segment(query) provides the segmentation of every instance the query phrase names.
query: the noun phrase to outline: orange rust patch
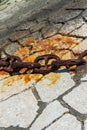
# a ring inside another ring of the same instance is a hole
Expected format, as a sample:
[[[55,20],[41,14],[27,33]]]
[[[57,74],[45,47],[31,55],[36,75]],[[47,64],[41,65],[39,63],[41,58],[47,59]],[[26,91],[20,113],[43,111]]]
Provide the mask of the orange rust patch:
[[[22,60],[23,59],[29,55],[29,49],[26,47],[22,48],[19,49],[19,50],[15,52],[15,55],[19,56]]]
[[[46,54],[50,54],[44,51],[41,52],[37,52],[29,56],[24,59],[25,62],[33,62],[37,56],[43,55]]]
[[[24,45],[28,47],[29,46],[33,44],[31,43],[35,44],[35,40],[30,37],[25,39],[25,44]]]
[[[35,54],[33,55],[31,55],[25,58],[24,61],[27,62],[33,62],[35,58]]]
[[[6,75],[9,76],[9,74],[8,73],[4,71],[0,71],[0,76]]]
[[[23,82],[22,86],[23,85],[27,84],[28,82],[36,80],[34,81],[38,81],[42,76],[41,74],[25,74],[23,75],[19,75],[13,76],[9,78],[5,79],[4,84],[3,82],[3,86],[9,87],[10,86],[15,82],[22,80],[22,84]],[[16,87],[16,84],[15,85]],[[21,87],[21,86],[20,85],[20,87]]]
[[[29,82],[31,80],[28,74],[24,76],[24,79],[25,83]]]
[[[26,76],[25,74],[23,78],[25,83],[25,84],[29,82],[30,81],[35,81],[33,80],[37,81],[41,79],[42,78],[42,74],[26,74]]]
[[[50,83],[47,83],[47,86],[50,87],[53,85],[55,85],[55,84],[61,76],[60,74],[55,73],[51,72],[51,73],[45,76],[44,79],[46,79],[50,81]]]
[[[32,62],[34,61],[36,57],[41,55],[53,53],[60,57],[62,59],[69,59],[74,58],[74,56],[71,51],[67,50],[70,49],[75,46],[78,42],[78,40],[73,40],[73,38],[65,36],[60,35],[56,35],[54,36],[53,36],[49,38],[42,40],[37,43],[33,39],[29,37],[30,38],[26,38],[21,42],[23,43],[24,41],[24,45],[27,46],[32,45],[32,49],[30,49],[27,47],[21,48],[14,53],[14,55],[16,55],[20,57],[24,62]],[[7,73],[5,72],[0,72],[0,75],[7,75]],[[22,70],[21,68],[21,73],[25,71],[26,69],[27,68],[23,68]]]
[[[32,73],[31,78],[32,79],[37,81],[39,80],[44,76],[41,74],[35,74],[33,75]]]
[[[35,40],[30,37],[28,38],[26,38],[26,45],[29,45],[31,43],[35,43]]]
[[[8,78],[6,79],[3,85],[8,87],[8,86],[12,85],[12,83],[19,80],[23,78],[23,75],[17,76],[19,75],[15,76],[12,76],[14,77]]]
[[[35,42],[36,44],[35,40],[30,37],[26,37],[28,38],[24,38],[23,40],[20,40],[20,43],[26,47],[28,47],[33,44],[32,43],[34,44]]]
[[[77,43],[77,41],[72,39],[72,38],[65,36],[60,35],[56,35],[50,38],[48,38],[44,40],[38,42],[38,45],[41,46],[41,47],[49,50],[49,49],[53,50],[52,49],[56,50],[64,48],[67,49],[65,48],[70,48],[76,45]]]
[[[27,38],[26,41],[30,44],[32,41],[33,45],[31,52],[30,50],[29,52],[29,48],[25,47],[21,49],[20,49],[16,52],[14,53],[23,59],[24,61],[33,62],[36,57],[40,55],[52,53],[56,54],[61,58],[63,57],[64,60],[64,57],[66,57],[65,59],[71,58],[71,54],[72,55],[70,51],[68,49],[67,51],[65,50],[69,48],[69,49],[77,44],[77,41],[72,39],[72,38],[65,36],[59,35],[55,35],[55,36],[48,38],[44,40],[42,40],[37,43],[35,43],[35,41],[31,38]],[[31,55],[29,57],[29,53],[30,51]],[[66,54],[67,52],[69,54],[67,55]],[[63,56],[65,55],[67,56]],[[37,52],[34,52],[35,51]]]
[[[65,60],[74,58],[73,54],[69,51],[67,50],[63,50],[62,52],[61,50],[62,59]]]

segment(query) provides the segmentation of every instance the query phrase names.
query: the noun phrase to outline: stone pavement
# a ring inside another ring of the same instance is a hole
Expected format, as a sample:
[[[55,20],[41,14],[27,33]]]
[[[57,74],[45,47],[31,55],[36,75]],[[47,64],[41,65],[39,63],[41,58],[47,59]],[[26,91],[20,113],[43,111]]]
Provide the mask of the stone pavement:
[[[34,81],[31,81],[31,84],[27,84],[20,89],[23,84],[23,78],[18,85],[15,78],[14,83],[11,83],[12,87],[3,86],[3,82],[9,79],[8,75],[5,76],[1,75],[0,80],[0,130],[87,130],[87,64],[82,66],[81,70],[78,70],[76,74],[71,72],[64,68],[62,71],[60,70],[55,73],[50,73],[44,76],[38,78],[38,82],[33,75]],[[47,46],[50,41],[51,47],[56,47],[59,51],[59,56],[63,59],[75,58],[77,54],[87,49],[87,0],[73,0],[66,4],[59,10],[57,4],[52,3],[42,9],[31,16],[25,21],[18,25],[14,27],[14,32],[13,29],[9,29],[10,34],[4,32],[0,34],[0,47],[2,56],[4,57],[6,52],[10,54],[17,54],[18,48],[20,51],[20,57],[25,58],[29,55],[28,48],[29,50],[29,45],[33,43],[37,45],[37,51],[42,42],[42,44],[48,53],[51,49]],[[23,52],[20,50],[24,49]]]

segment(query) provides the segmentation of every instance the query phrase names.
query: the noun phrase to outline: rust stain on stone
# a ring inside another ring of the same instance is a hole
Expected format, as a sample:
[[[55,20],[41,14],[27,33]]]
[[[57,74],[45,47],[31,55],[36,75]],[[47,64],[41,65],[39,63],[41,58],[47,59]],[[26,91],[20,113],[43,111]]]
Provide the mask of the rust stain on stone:
[[[53,36],[49,38],[42,40],[37,43],[32,38],[28,38],[23,41],[23,42],[25,41],[24,45],[25,45],[29,46],[28,45],[32,44],[32,50],[37,52],[33,52],[30,56],[30,52],[29,47],[25,47],[21,48],[14,53],[14,55],[16,55],[20,57],[23,61],[28,62],[33,62],[36,57],[41,55],[53,53],[60,57],[62,59],[71,59],[73,56],[69,50],[66,50],[68,47],[69,49],[73,47],[77,44],[77,41],[72,39],[72,38],[65,36],[60,35],[56,35],[54,36]],[[4,84],[5,86],[9,86],[13,84],[12,83],[22,79],[25,84],[31,81],[32,80],[38,80],[43,76],[36,74],[37,75],[32,75],[26,74],[28,75],[22,75],[18,76],[18,75],[14,77],[14,76],[6,80],[5,80]],[[50,86],[56,83],[56,82],[60,77],[60,75],[59,74],[51,73],[50,76],[44,77],[51,81],[52,82],[47,85]],[[5,72],[0,72],[0,75],[7,75],[7,73]],[[26,70],[27,69],[25,68],[20,71],[22,72]],[[44,51],[41,51],[42,50]]]
[[[75,46],[78,42],[77,40],[73,40],[73,39],[67,36],[58,35],[54,35],[56,36],[53,36],[44,40],[39,41],[38,44],[40,46],[44,49],[49,51],[50,50],[55,50],[59,51],[59,49],[65,49],[69,48],[69,49]]]
[[[27,44],[31,43],[35,43],[35,40],[30,37],[26,39],[26,43],[29,43]]]
[[[9,73],[8,73],[4,71],[0,71],[0,76],[6,75],[9,76]]]
[[[55,85],[56,82],[60,79],[61,75],[61,74],[51,72],[51,73],[45,76],[44,79],[51,81],[49,82],[51,83],[46,83],[47,85],[47,87],[52,87],[50,86]]]
[[[29,49],[26,47],[22,47],[24,48],[21,48],[14,53],[14,55],[18,56],[22,59],[26,58],[25,57],[29,56]]]
[[[42,77],[42,75],[40,74],[25,74],[23,75],[18,75],[10,77],[9,77],[1,82],[0,90],[0,94],[1,93],[8,91],[9,91],[9,89],[13,88],[13,90],[18,88],[19,89],[20,88],[21,90],[21,87],[25,87],[25,86],[30,84],[28,83],[32,83],[34,81],[35,82],[39,81]]]
[[[13,82],[17,81],[23,78],[23,75],[18,76],[17,74],[17,76],[13,76],[9,78],[8,78],[4,81],[3,85],[8,87],[9,86],[13,84]]]
[[[21,42],[19,43],[25,46],[25,47],[29,47],[31,45],[36,43],[36,42],[33,38],[29,37],[25,38],[21,40],[18,40]]]
[[[31,79],[29,75],[28,74],[24,76],[24,79],[25,83],[29,82]]]

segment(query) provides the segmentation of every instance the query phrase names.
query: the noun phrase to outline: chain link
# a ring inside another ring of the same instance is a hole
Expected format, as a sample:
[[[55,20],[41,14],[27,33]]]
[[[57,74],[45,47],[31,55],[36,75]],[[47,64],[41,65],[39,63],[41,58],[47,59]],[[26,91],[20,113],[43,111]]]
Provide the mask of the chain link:
[[[79,68],[77,67],[80,66],[86,63],[86,60],[84,60],[84,57],[87,56],[87,50],[86,50],[80,54],[78,58],[79,59],[77,59],[61,60],[57,55],[53,54],[48,54],[39,56],[33,61],[35,62],[23,62],[20,57],[12,55],[7,55],[7,57],[5,58],[0,58],[0,65],[1,69],[0,70],[3,70],[7,72],[11,75],[14,75],[16,73],[20,73],[20,71],[22,68],[26,68],[27,69],[26,72],[29,70],[32,70],[31,74],[32,73],[37,73],[45,75],[46,74],[50,72],[53,72],[60,68],[61,66],[65,66],[66,68],[70,68],[70,67],[75,65],[76,67],[75,69]],[[44,61],[44,64],[42,64],[42,61]]]

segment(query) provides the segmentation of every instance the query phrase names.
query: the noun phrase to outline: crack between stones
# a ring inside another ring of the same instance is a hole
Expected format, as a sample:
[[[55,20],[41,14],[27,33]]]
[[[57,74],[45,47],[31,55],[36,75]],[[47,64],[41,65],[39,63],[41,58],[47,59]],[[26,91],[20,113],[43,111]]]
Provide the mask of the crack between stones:
[[[81,81],[79,80],[77,80],[76,84],[71,88],[65,92],[55,99],[50,102],[50,103],[56,100],[58,100],[62,106],[69,109],[69,112],[77,118],[77,120],[81,121],[80,122],[85,120],[87,118],[87,114],[82,114],[73,108],[67,103],[63,100],[63,97],[72,91],[74,90],[72,89],[74,89],[80,85]],[[76,77],[77,77],[77,76],[76,75]],[[83,129],[82,128],[82,130],[83,130]]]
[[[66,10],[73,10],[71,11],[75,10],[78,11],[79,10],[84,11],[86,9],[82,8],[66,8]]]
[[[51,103],[55,101],[55,100],[59,100],[60,99],[64,96],[71,92],[71,90],[72,92],[74,88],[75,90],[76,86],[77,88],[80,83],[76,83],[74,86],[66,91],[55,99],[54,99],[48,103]]]
[[[83,80],[80,82],[87,82],[87,80]]]
[[[20,94],[29,90],[30,89],[32,88],[30,87],[27,88],[22,91],[12,95],[4,99],[1,99],[0,102],[6,101],[7,100],[11,98]]]
[[[33,82],[30,88],[30,86],[22,91],[12,95],[5,99],[0,100],[0,102],[6,101],[7,100],[12,97],[16,96],[22,93],[23,92],[27,91],[27,90],[31,89],[33,93],[37,100],[40,100],[41,102],[41,100],[38,93],[35,88],[34,86],[43,78],[42,76],[39,80],[34,83]],[[35,96],[36,93],[38,95]],[[7,77],[8,78],[11,76]],[[4,79],[3,78],[3,80],[4,80]]]
[[[44,130],[50,126],[58,120],[62,118],[64,115],[69,114],[69,112],[67,111],[65,112],[59,117],[52,121],[49,125],[45,126],[42,130]]]
[[[68,109],[69,109],[70,114],[76,117],[77,120],[81,122],[85,120],[86,120],[87,116],[86,118],[86,114],[82,114],[73,108],[67,103],[61,98],[63,97],[59,97],[58,101],[59,101],[62,106]]]
[[[81,124],[81,130],[85,130],[84,123],[84,121],[82,121]]]
[[[70,18],[70,19],[65,21],[64,23],[67,22],[71,21],[77,18],[81,15],[82,15],[83,11],[83,9],[78,15],[72,18]]]
[[[81,28],[85,23],[83,23],[83,24],[76,28],[70,32],[69,31],[68,35],[76,30]],[[72,33],[71,35],[73,35]]]
[[[64,21],[56,22],[53,21],[54,24],[60,23],[65,24],[65,23],[73,20],[77,18],[82,15],[82,14],[84,10],[80,10],[82,11],[77,15],[76,16]]]
[[[47,103],[40,101],[38,101],[38,104],[39,108],[37,112],[37,114],[33,121],[32,122],[29,126],[30,129],[36,120],[42,113],[46,107],[47,105]]]
[[[70,34],[61,33],[59,32],[60,35],[71,37],[76,38],[82,38],[83,40],[87,38],[87,36],[81,36]]]
[[[11,44],[15,44],[18,43],[21,47],[25,47],[18,41],[20,40],[15,39],[17,40],[14,40],[10,38],[8,38],[8,42],[9,40]],[[9,45],[9,44],[8,43],[8,45]]]
[[[34,85],[31,89],[34,95],[37,100],[37,101],[41,101],[41,99]]]
[[[18,126],[15,127],[11,126],[6,128],[4,127],[0,127],[0,130],[30,130],[27,128],[22,128]]]
[[[74,86],[66,91],[57,98],[58,99],[66,95],[72,91],[76,88],[80,86],[79,85],[83,82],[87,82],[87,80],[82,81],[82,79],[81,81],[82,76],[81,72],[77,72],[72,78],[74,80],[75,84]],[[86,71],[86,73],[87,73],[87,72]]]
[[[22,39],[23,40],[25,38],[30,36],[30,34],[27,34],[19,38],[16,38],[14,41],[9,35],[8,40],[14,43],[15,42],[19,42],[17,41]]]

